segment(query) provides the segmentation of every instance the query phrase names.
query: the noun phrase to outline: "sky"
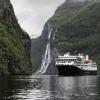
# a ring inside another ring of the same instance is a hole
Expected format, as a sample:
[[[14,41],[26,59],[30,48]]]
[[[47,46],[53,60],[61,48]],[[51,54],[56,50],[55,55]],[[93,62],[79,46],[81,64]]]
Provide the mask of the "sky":
[[[59,6],[66,0],[11,0],[11,2],[13,6],[16,16],[21,27],[28,33],[31,38],[35,38],[41,35],[41,33],[43,29],[43,27],[46,21],[52,16],[53,16],[54,13],[58,6]]]

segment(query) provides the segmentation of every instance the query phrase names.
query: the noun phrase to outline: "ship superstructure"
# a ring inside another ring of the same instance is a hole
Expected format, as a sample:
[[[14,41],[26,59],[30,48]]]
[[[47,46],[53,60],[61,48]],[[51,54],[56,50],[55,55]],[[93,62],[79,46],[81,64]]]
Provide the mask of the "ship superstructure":
[[[86,55],[84,56],[83,54],[73,55],[69,54],[71,53],[67,53],[62,56],[58,56],[58,58],[56,60],[55,65],[56,65],[58,69],[59,75],[72,75],[87,74],[97,74],[97,66],[96,62],[94,62],[91,60],[90,60],[88,55]]]

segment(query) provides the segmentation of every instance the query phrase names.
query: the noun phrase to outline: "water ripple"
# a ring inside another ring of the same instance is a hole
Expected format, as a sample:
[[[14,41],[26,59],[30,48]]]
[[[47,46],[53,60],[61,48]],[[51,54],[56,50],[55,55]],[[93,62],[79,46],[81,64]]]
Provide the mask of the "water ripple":
[[[100,77],[96,76],[89,76],[71,77],[67,77],[49,76],[25,76],[14,77],[0,78],[0,100],[100,100]]]

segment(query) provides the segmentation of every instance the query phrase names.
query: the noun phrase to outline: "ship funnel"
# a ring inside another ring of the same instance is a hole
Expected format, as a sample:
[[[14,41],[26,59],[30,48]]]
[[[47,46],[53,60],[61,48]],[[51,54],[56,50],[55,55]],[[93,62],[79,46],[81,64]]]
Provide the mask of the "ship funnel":
[[[89,55],[86,55],[85,58],[88,62],[89,59]]]

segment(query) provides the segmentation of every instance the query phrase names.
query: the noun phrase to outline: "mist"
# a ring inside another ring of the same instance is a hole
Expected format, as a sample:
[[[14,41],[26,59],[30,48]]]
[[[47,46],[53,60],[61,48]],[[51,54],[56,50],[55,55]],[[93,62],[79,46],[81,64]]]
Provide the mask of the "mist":
[[[35,38],[41,35],[41,33],[43,29],[43,27],[46,21],[52,16],[53,16],[54,13],[58,6],[59,6],[66,0],[11,0],[11,2],[14,8],[15,13],[17,17],[19,23],[22,28],[29,34],[31,38]]]

